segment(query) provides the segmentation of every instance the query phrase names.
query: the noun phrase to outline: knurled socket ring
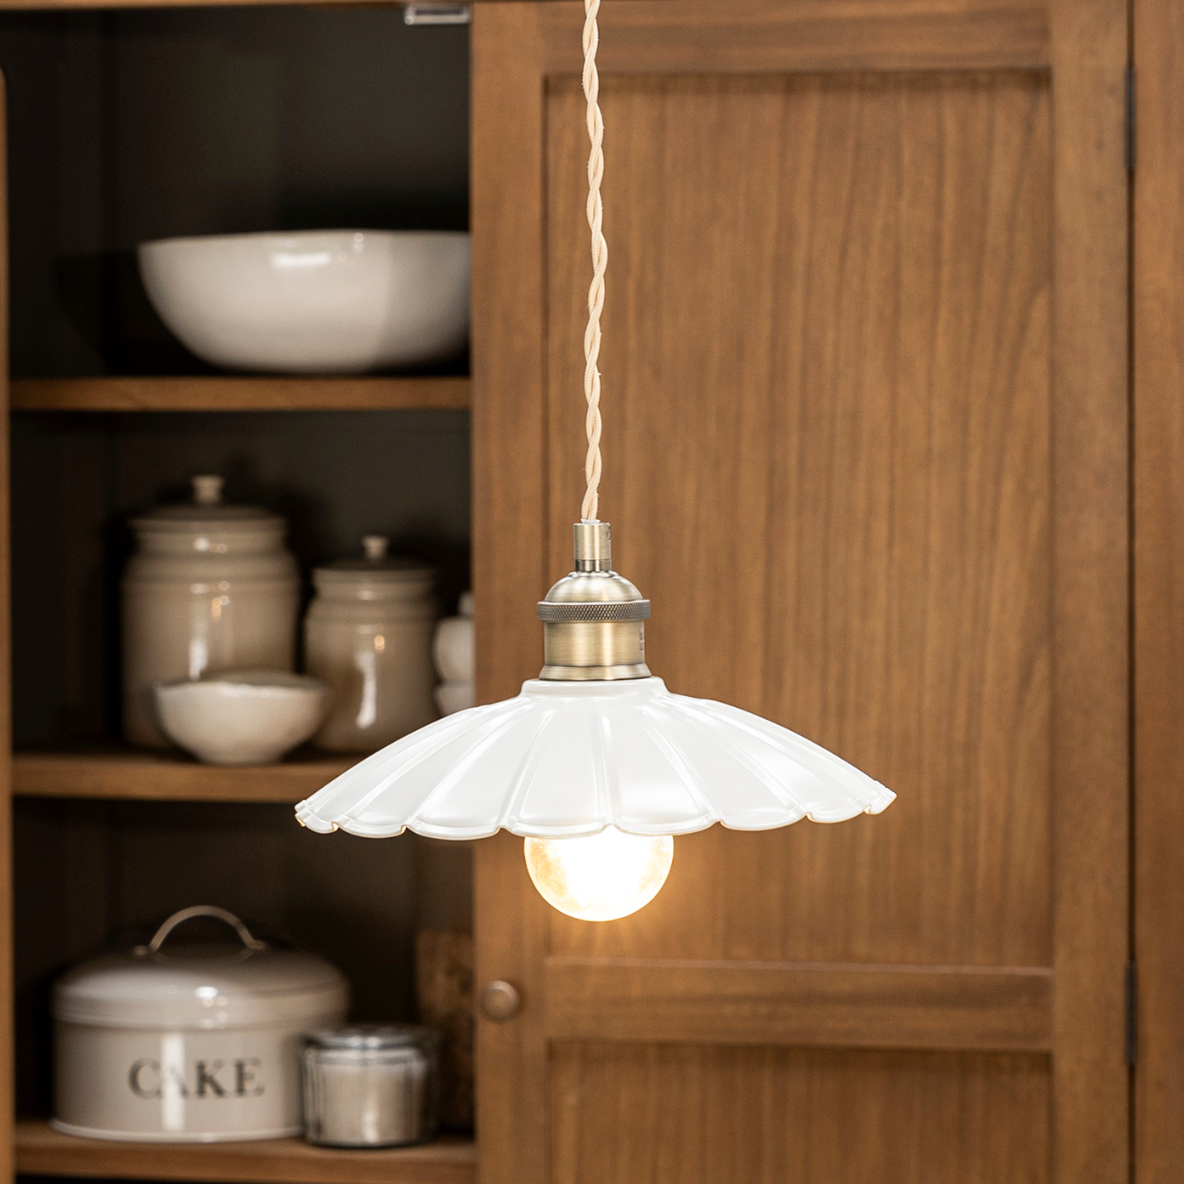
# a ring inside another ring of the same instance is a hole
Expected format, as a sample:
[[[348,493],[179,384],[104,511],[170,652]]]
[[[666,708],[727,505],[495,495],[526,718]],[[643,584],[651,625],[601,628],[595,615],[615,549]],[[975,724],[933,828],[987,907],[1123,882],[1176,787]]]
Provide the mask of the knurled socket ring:
[[[537,617],[543,623],[610,622],[644,621],[651,617],[651,602],[647,600],[614,602],[539,602],[537,606]]]

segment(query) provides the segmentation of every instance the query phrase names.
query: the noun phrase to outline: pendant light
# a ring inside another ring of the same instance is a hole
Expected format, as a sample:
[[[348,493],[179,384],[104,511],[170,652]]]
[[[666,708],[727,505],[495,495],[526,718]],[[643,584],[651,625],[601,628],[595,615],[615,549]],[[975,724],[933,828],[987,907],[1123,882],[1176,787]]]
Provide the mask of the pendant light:
[[[524,838],[527,869],[540,894],[559,911],[584,920],[603,921],[627,916],[652,900],[666,880],[673,860],[673,837],[720,824],[736,830],[768,830],[806,819],[830,823],[884,810],[895,797],[888,789],[821,747],[763,718],[721,703],[672,694],[645,664],[644,627],[652,606],[632,583],[612,570],[610,526],[597,518],[601,472],[600,351],[607,251],[602,229],[603,121],[599,105],[597,0],[585,0],[584,75],[590,141],[588,219],[592,234],[593,271],[585,346],[587,485],[580,522],[574,526],[574,570],[556,583],[536,610],[544,632],[544,669],[513,699],[460,712],[421,729],[360,762],[296,808],[299,822],[315,831],[388,838],[408,830],[437,839],[474,840],[505,829]]]

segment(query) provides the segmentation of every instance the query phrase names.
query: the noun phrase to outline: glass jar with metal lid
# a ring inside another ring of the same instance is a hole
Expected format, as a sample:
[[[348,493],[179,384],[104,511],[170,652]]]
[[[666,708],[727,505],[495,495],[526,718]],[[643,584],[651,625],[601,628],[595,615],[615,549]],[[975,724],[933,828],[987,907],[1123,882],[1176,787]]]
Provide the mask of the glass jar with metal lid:
[[[432,635],[438,607],[432,594],[434,571],[418,561],[387,556],[388,538],[368,535],[363,541],[364,557],[319,567],[313,573],[316,594],[304,622],[307,672],[327,682],[333,691],[331,712],[313,743],[330,751],[372,752],[438,718],[433,696],[435,679],[432,656]]]
[[[313,1032],[306,1037],[302,1057],[306,1138],[314,1144],[341,1147],[388,1147],[425,1141],[434,1135],[437,1124],[439,1034],[432,1029],[408,1025],[361,1025]]]

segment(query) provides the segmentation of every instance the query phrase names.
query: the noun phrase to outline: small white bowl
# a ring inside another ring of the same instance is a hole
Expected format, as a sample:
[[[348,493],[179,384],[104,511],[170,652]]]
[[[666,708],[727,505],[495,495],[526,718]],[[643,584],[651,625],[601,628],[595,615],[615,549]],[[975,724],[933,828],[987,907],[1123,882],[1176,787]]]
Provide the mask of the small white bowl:
[[[321,724],[328,706],[329,686],[315,678],[278,671],[231,671],[198,681],[181,681],[159,684],[154,689],[160,724],[170,739],[203,762],[218,765],[259,765],[275,763],[286,753],[311,738]]]
[[[152,304],[170,330],[198,357],[224,368],[287,373],[348,373],[425,364],[455,354],[466,342],[469,328],[470,236],[463,232],[313,231],[288,234],[266,233],[165,239],[139,244],[138,256],[141,275]]]

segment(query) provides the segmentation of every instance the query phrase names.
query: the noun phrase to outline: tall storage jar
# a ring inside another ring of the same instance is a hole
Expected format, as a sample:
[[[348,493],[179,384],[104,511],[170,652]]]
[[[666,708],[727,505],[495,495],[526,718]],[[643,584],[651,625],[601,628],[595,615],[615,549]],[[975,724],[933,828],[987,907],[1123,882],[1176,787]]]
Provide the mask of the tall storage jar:
[[[70,971],[56,983],[53,1002],[55,1033],[55,1128],[77,1136],[145,1142],[218,1142],[291,1136],[302,1131],[299,1053],[305,1033],[344,1021],[348,1006],[348,987],[341,973],[320,957],[259,942],[236,917],[220,909],[200,905],[171,916],[147,946],[101,956]],[[198,916],[215,917],[233,928],[228,941],[203,946],[177,945],[167,940],[177,926]]]
[[[433,569],[412,560],[387,557],[387,538],[369,535],[363,542],[365,557],[331,564],[314,570],[315,596],[305,620],[305,653],[308,672],[328,683],[332,690],[331,712],[313,743],[329,751],[373,752],[437,718],[433,694],[435,681],[431,642],[438,607],[432,594]]]
[[[159,682],[193,679],[234,668],[294,670],[299,588],[296,562],[284,545],[284,519],[256,507],[223,504],[221,477],[195,477],[193,503],[161,508],[131,521],[139,547],[127,566],[123,582],[123,700],[125,737],[132,743],[163,747],[168,744],[155,718],[152,687]]]

